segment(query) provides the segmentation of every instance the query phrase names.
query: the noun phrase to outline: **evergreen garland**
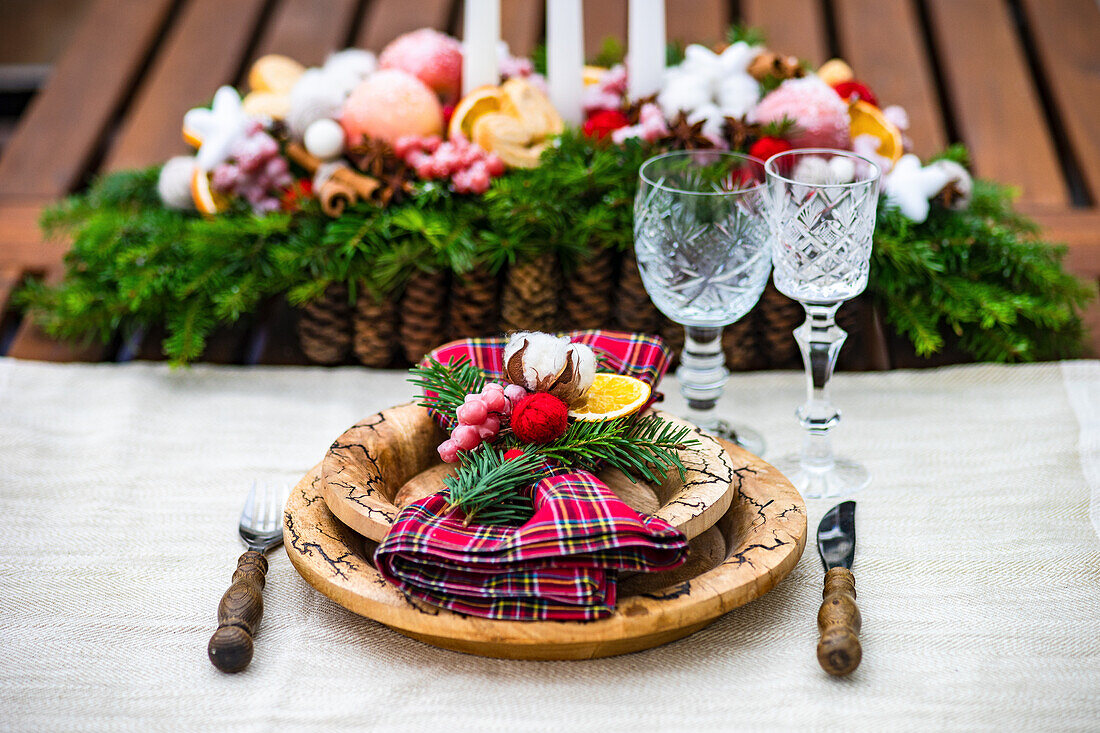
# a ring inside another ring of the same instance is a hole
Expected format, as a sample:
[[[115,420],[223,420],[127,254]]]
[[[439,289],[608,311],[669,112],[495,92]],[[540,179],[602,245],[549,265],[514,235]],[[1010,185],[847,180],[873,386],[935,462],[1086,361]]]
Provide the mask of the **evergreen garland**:
[[[541,166],[495,178],[484,197],[454,194],[438,183],[422,183],[410,198],[384,209],[364,202],[331,220],[310,200],[298,212],[255,217],[241,206],[212,218],[163,209],[156,192],[157,168],[104,175],[87,191],[46,210],[42,223],[48,235],[71,238],[65,281],[53,287],[30,281],[16,298],[52,336],[73,340],[93,338],[108,341],[116,334],[163,325],[168,333],[162,347],[174,364],[199,359],[211,331],[254,313],[266,298],[285,294],[293,305],[312,301],[332,283],[345,283],[353,300],[364,285],[377,297],[398,294],[416,270],[467,272],[479,267],[490,273],[547,251],[555,253],[567,275],[595,246],[620,251],[632,246],[633,198],[638,167],[654,150],[635,139],[622,146],[587,139],[570,130],[545,152]],[[1061,268],[1065,250],[1040,240],[1034,226],[1011,210],[1011,190],[977,180],[971,207],[955,213],[935,206],[927,221],[919,225],[884,207],[880,210],[868,289],[890,325],[911,341],[919,356],[934,354],[949,341],[976,359],[994,361],[1022,361],[1071,357],[1079,352],[1083,336],[1078,311],[1093,293]],[[946,153],[956,159],[966,156],[960,147]]]

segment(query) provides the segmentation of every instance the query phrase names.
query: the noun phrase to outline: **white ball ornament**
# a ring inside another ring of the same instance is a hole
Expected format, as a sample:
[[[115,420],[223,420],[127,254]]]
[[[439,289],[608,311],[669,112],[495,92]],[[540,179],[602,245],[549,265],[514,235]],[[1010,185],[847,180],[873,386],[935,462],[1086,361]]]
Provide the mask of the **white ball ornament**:
[[[157,189],[159,196],[166,207],[179,210],[190,210],[194,208],[191,186],[192,179],[196,166],[196,159],[192,156],[176,156],[167,161],[162,168],[158,178]]]
[[[345,138],[343,127],[334,120],[326,118],[315,121],[309,125],[305,132],[303,141],[306,149],[310,154],[322,160],[332,160],[340,156],[344,152]]]

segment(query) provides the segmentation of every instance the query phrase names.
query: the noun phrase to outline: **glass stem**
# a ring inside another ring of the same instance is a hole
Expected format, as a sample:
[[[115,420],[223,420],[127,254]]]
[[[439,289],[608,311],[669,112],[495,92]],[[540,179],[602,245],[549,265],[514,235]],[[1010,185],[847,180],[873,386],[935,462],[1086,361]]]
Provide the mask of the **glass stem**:
[[[823,472],[830,470],[834,466],[835,460],[828,433],[840,421],[840,412],[832,405],[829,394],[829,382],[834,370],[838,355],[848,333],[835,324],[835,314],[842,303],[832,304],[803,304],[807,315],[806,321],[793,332],[802,354],[807,380],[807,402],[796,410],[796,414],[805,432],[801,462],[806,471]]]
[[[687,419],[705,430],[715,430],[719,423],[715,407],[729,376],[721,346],[721,328],[685,326],[685,343],[681,356],[680,365],[676,373],[680,384],[681,392],[688,404]]]

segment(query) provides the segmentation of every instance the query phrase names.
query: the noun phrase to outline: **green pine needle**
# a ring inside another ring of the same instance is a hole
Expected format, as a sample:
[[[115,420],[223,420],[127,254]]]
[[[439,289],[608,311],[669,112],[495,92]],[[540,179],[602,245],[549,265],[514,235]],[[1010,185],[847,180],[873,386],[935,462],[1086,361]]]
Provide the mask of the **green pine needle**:
[[[449,495],[449,507],[463,510],[466,524],[475,523],[494,525],[504,524],[521,525],[535,513],[531,497],[523,490],[540,478],[543,463],[535,453],[529,452],[506,461],[498,448],[484,444],[480,448],[462,453],[461,463],[457,471],[443,479]]]
[[[464,357],[445,365],[434,359],[429,359],[425,364],[414,366],[410,371],[411,375],[408,381],[422,389],[425,393],[432,392],[432,396],[426,396],[418,405],[447,414],[453,418],[458,407],[463,404],[467,395],[480,392],[487,382],[484,372],[470,361],[468,357]]]

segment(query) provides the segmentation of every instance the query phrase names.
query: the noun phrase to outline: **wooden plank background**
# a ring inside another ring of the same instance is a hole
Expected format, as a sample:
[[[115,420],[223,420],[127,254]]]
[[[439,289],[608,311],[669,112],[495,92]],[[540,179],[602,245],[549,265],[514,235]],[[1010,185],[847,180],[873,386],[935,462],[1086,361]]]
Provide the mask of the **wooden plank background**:
[[[887,101],[907,107],[916,152],[926,156],[957,140],[971,147],[976,173],[1018,186],[1023,208],[1047,227],[1050,238],[1070,243],[1069,267],[1089,279],[1100,280],[1100,10],[1092,0],[666,0],[670,40],[720,42],[732,22],[760,26],[774,50],[795,54],[815,64],[839,54]],[[312,65],[349,43],[377,50],[397,34],[427,25],[457,34],[461,23],[461,0],[98,0],[85,6],[48,79],[19,120],[0,153],[0,354],[49,360],[158,358],[161,333],[140,334],[123,343],[77,349],[50,341],[7,306],[13,288],[26,276],[58,278],[66,243],[43,241],[35,223],[42,206],[82,187],[98,172],[154,164],[185,150],[179,127],[185,109],[207,102],[220,84],[240,84],[251,60],[267,52],[285,53]],[[273,303],[241,326],[215,335],[204,359],[232,363],[303,363],[291,330],[294,316],[285,303]],[[544,36],[544,0],[503,0],[502,34],[516,53],[530,53]],[[625,37],[627,0],[589,0],[585,4],[585,51],[595,54],[606,36]],[[1094,347],[1100,354],[1100,308],[1088,313]]]

